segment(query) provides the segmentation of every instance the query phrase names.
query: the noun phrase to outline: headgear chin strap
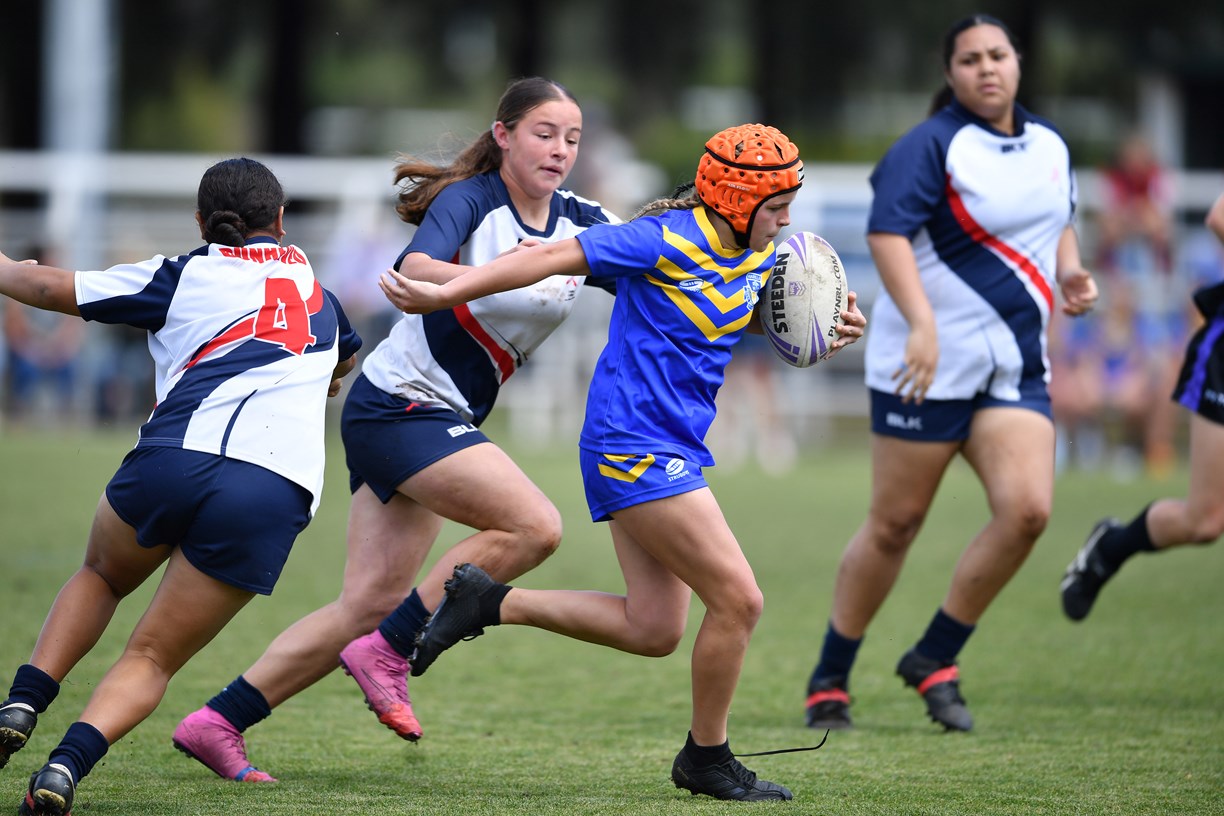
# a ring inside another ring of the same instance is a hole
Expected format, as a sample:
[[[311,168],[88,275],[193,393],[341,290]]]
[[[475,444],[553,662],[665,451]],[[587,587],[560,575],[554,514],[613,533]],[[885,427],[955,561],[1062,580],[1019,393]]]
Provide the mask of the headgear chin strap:
[[[799,189],[803,180],[802,163],[796,146],[779,130],[759,124],[745,124],[724,130],[709,139],[705,145],[706,151],[699,163],[695,184],[700,201],[729,224],[739,245],[746,248],[756,214],[765,200]]]

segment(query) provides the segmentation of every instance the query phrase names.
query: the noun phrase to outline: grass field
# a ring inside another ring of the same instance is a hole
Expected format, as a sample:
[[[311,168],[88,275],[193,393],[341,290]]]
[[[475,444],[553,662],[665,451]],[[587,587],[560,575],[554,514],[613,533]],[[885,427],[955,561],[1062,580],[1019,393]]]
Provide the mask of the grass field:
[[[688,656],[701,605],[677,654],[652,661],[522,628],[503,627],[446,654],[411,690],[427,735],[417,746],[402,742],[376,723],[350,680],[335,672],[246,734],[254,762],[282,779],[275,787],[225,783],[172,749],[169,737],[177,721],[245,669],[284,626],[336,596],[342,567],[347,485],[340,449],[334,445],[321,513],[300,540],[274,596],[257,599],[173,681],[160,710],[115,747],[77,792],[76,816],[148,814],[672,814],[740,812],[744,807],[774,807],[804,814],[1224,814],[1224,649],[1221,550],[1188,550],[1128,563],[1085,623],[1073,626],[1061,617],[1056,588],[1063,569],[1098,516],[1131,513],[1154,496],[1184,490],[1184,472],[1161,484],[1070,474],[1059,478],[1054,518],[1035,553],[985,617],[961,658],[962,687],[977,721],[972,734],[945,734],[926,719],[921,700],[892,673],[898,657],[918,637],[940,601],[959,550],[986,517],[981,491],[963,466],[950,472],[898,585],[868,634],[853,680],[855,731],[831,734],[821,751],[748,759],[749,767],[796,792],[790,804],[750,806],[692,797],[673,788],[667,774],[688,726]],[[868,472],[861,432],[845,445],[809,453],[784,481],[751,469],[710,473],[711,482],[756,571],[767,609],[753,641],[732,714],[732,748],[744,752],[816,744],[821,735],[802,727],[803,691],[821,640],[840,551],[865,512]],[[3,542],[1,683],[26,659],[56,590],[78,565],[96,498],[135,435],[21,433],[0,433],[0,538]],[[605,528],[587,521],[574,454],[566,449],[512,452],[562,510],[568,529],[559,553],[520,583],[524,586],[623,589]],[[147,586],[123,604],[107,635],[71,675],[28,746],[2,773],[5,796],[15,809],[30,773],[39,766],[121,648],[151,589]],[[448,527],[435,554],[464,533]]]

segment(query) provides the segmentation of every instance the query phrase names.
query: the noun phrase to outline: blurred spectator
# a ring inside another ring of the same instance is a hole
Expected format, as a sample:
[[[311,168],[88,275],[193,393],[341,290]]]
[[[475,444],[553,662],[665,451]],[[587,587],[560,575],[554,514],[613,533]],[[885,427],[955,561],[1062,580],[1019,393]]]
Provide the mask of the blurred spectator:
[[[147,332],[125,325],[98,325],[93,328],[100,336],[97,342],[102,352],[94,355],[94,418],[102,426],[143,420],[154,410],[156,399],[153,378],[153,367],[149,360]]]
[[[1108,465],[1118,478],[1134,477],[1140,468],[1152,404],[1158,396],[1151,392],[1146,356],[1135,341],[1135,302],[1130,287],[1116,280],[1099,303],[1097,313],[1072,320],[1058,314],[1053,317],[1050,338],[1051,380],[1049,387],[1057,430],[1056,469],[1060,472],[1070,467],[1090,471]]]
[[[32,308],[10,298],[3,301],[3,330],[7,352],[8,372],[7,415],[16,425],[36,420],[48,423],[67,423],[76,415],[79,361],[85,325],[73,316]],[[26,254],[45,264],[56,264],[54,254],[41,247],[34,247]]]
[[[1103,201],[1099,217],[1097,255],[1103,290],[1112,296],[1112,290],[1127,290],[1114,298],[1133,314],[1133,346],[1142,350],[1143,388],[1151,395],[1168,395],[1174,387],[1188,328],[1186,307],[1189,289],[1174,264],[1173,189],[1169,177],[1146,139],[1139,135],[1130,135],[1119,144],[1114,161],[1104,170]],[[1143,457],[1150,475],[1160,479],[1168,475],[1176,461],[1174,444],[1179,418],[1172,402],[1162,399],[1148,399],[1140,437]]]
[[[1128,264],[1125,254],[1128,249],[1134,250],[1137,243],[1150,256],[1147,260],[1161,273],[1167,274],[1172,271],[1172,225],[1173,191],[1167,175],[1146,139],[1133,133],[1118,146],[1114,160],[1104,171],[1103,204],[1099,225],[1097,267],[1103,272],[1117,271]]]
[[[394,217],[395,213],[388,194],[387,200],[370,200],[343,208],[329,242],[328,253],[318,266],[320,281],[339,298],[355,330],[372,347],[387,336],[401,314],[384,296],[377,283],[379,276],[395,263],[415,228]],[[388,189],[393,189],[389,174]]]

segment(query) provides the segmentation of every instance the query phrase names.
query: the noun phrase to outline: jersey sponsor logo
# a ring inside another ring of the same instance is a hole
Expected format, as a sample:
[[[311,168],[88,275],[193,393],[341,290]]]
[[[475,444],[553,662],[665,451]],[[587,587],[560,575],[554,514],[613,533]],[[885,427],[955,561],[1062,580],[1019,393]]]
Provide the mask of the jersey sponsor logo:
[[[466,424],[462,425],[452,426],[447,429],[448,434],[453,438],[456,438],[465,434],[470,433],[477,432],[478,429],[474,426],[470,424]]]
[[[922,418],[918,416],[907,416],[894,412],[887,412],[885,419],[885,424],[889,427],[905,430],[922,432],[923,428]]]
[[[700,291],[706,283],[700,279],[694,278],[681,281],[678,285],[682,289],[689,291]]]
[[[257,245],[255,246],[233,247],[222,247],[218,250],[222,256],[235,258],[261,264],[271,262],[279,262],[289,264],[297,263],[302,264],[308,263],[305,256],[297,247],[291,245],[286,247]]]
[[[687,468],[687,461],[680,459],[674,458],[669,461],[665,467],[665,472],[668,478],[668,483],[691,475]]]

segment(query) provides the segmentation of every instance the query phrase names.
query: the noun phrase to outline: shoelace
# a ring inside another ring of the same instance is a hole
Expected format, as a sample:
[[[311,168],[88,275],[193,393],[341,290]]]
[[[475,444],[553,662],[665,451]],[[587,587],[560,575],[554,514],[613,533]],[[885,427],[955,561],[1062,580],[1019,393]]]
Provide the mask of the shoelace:
[[[737,780],[746,787],[751,788],[755,787],[757,775],[742,764],[733,756],[726,764],[727,769],[737,778]]]
[[[798,752],[812,751],[820,749],[826,742],[830,731],[826,728],[826,732],[820,743],[814,746],[806,747],[798,747],[749,753],[739,753],[734,756],[741,757],[762,756]],[[753,775],[754,780],[756,775]]]

